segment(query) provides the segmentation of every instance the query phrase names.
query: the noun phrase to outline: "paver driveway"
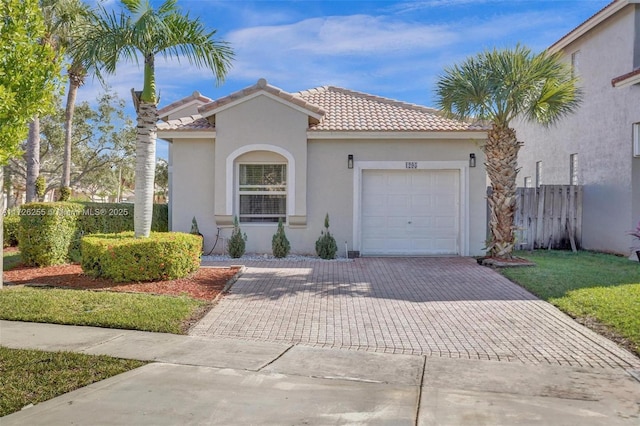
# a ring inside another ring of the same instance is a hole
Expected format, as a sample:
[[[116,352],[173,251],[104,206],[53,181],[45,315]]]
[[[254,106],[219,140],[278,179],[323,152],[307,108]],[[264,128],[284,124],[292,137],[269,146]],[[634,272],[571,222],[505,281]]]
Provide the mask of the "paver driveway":
[[[479,265],[471,258],[361,258],[351,262],[300,261],[246,262],[247,269],[223,299],[192,331],[192,335],[249,339],[397,353],[423,354],[448,357],[582,366],[640,368],[640,359],[608,340],[580,325],[548,303],[540,300],[494,271]]]

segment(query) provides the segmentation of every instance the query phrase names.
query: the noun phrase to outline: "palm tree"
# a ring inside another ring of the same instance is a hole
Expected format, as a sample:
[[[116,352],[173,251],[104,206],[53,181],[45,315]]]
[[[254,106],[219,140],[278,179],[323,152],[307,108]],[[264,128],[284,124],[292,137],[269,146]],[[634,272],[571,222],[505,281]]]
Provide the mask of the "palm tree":
[[[67,70],[69,81],[65,112],[65,138],[60,200],[66,200],[70,193],[71,173],[71,161],[72,139],[73,119],[78,89],[83,85],[89,69],[95,68],[98,58],[79,58],[74,49],[74,42],[85,35],[81,32],[89,27],[85,24],[90,20],[91,12],[87,5],[79,0],[53,0],[57,19],[55,23],[54,32],[57,42],[64,50],[69,62]]]
[[[487,248],[490,256],[501,258],[511,258],[515,243],[514,222],[517,167],[517,156],[522,143],[517,140],[516,133],[510,123],[515,119],[522,119],[550,126],[564,116],[576,110],[580,103],[581,93],[571,69],[561,58],[561,53],[552,54],[547,52],[534,54],[527,48],[519,45],[514,49],[486,51],[468,59],[461,64],[446,69],[436,84],[437,105],[448,115],[461,119],[475,118],[491,124],[484,150],[486,157],[486,167],[492,188],[488,201],[490,212],[489,224],[491,235]]]
[[[59,57],[69,50],[73,32],[77,27],[78,20],[88,15],[88,8],[80,0],[40,0],[39,5],[42,13],[45,30],[44,35],[40,40],[41,44],[49,46],[56,52],[56,56]],[[26,200],[28,202],[37,200],[36,187],[35,183],[40,173],[40,129],[39,116],[34,116],[29,126],[29,133],[25,158],[27,165]],[[77,69],[80,64],[76,61],[72,61],[69,71],[70,80],[69,95],[67,102],[67,111],[69,123],[65,128],[68,135],[68,148],[65,144],[65,160],[68,152],[70,165],[71,135],[71,122],[73,115],[73,108],[75,104],[75,92],[73,92],[75,79],[74,74],[78,74]]]
[[[124,8],[119,14],[107,12],[103,7],[84,39],[79,41],[79,47],[85,57],[102,58],[102,69],[108,73],[114,73],[117,65],[122,59],[138,63],[141,57],[144,62],[144,80],[142,92],[132,91],[137,113],[137,132],[134,229],[136,237],[147,237],[150,232],[154,192],[155,148],[158,116],[157,111],[158,97],[156,91],[155,68],[155,59],[158,54],[164,58],[186,58],[191,65],[212,70],[219,84],[224,80],[234,54],[226,42],[214,40],[215,30],[206,30],[200,19],[181,14],[176,0],[166,0],[159,8],[154,9],[148,0],[121,0]]]

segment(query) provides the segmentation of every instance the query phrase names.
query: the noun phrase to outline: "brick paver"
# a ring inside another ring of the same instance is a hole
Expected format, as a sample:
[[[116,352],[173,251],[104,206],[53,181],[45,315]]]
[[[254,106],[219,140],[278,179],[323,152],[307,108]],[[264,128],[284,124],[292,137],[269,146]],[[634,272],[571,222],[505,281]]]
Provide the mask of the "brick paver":
[[[262,262],[246,262],[247,268],[228,294],[192,331],[194,335],[262,340],[395,353],[424,354],[434,356],[579,366],[640,368],[640,359],[603,337],[580,325],[551,305],[540,300],[494,271],[479,265],[471,258],[361,258],[351,262],[300,261]]]

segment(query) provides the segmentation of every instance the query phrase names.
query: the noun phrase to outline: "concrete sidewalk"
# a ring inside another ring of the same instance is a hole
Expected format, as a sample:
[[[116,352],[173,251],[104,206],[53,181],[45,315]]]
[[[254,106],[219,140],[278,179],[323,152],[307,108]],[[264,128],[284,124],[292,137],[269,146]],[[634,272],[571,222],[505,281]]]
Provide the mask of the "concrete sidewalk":
[[[109,329],[0,321],[0,345],[15,348],[29,348],[55,351],[62,350],[154,361],[149,365],[94,384],[2,418],[1,425],[125,424],[172,425],[176,424],[267,425],[299,424],[316,425],[336,424],[443,425],[636,425],[640,423],[640,380],[640,372],[631,370],[527,364],[366,352],[219,338],[207,338]]]

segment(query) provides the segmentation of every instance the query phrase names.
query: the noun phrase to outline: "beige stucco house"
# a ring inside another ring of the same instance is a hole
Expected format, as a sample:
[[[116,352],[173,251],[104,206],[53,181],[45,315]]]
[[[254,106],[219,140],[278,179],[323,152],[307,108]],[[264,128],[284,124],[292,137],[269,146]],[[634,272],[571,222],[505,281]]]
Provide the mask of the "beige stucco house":
[[[640,0],[619,0],[611,3],[547,49],[552,52],[560,52],[578,75],[584,95],[582,104],[578,111],[549,128],[523,123],[516,126],[518,139],[525,143],[519,155],[520,177],[519,185],[534,186],[542,184],[574,184],[583,186],[582,231],[582,246],[586,249],[628,254],[634,243],[628,233],[640,220]]]
[[[335,87],[321,87],[297,93],[288,93],[260,79],[255,85],[214,101],[197,93],[161,108],[158,137],[169,141],[170,223],[171,230],[189,232],[194,216],[205,239],[205,250],[212,248],[219,227],[224,238],[229,238],[234,217],[238,216],[242,230],[247,234],[247,253],[271,253],[271,238],[276,230],[278,220],[282,219],[294,253],[312,254],[326,214],[330,216],[331,231],[338,243],[340,257],[348,250],[364,255],[481,255],[486,236],[486,176],[481,146],[487,134],[481,127],[444,118],[432,109]]]

